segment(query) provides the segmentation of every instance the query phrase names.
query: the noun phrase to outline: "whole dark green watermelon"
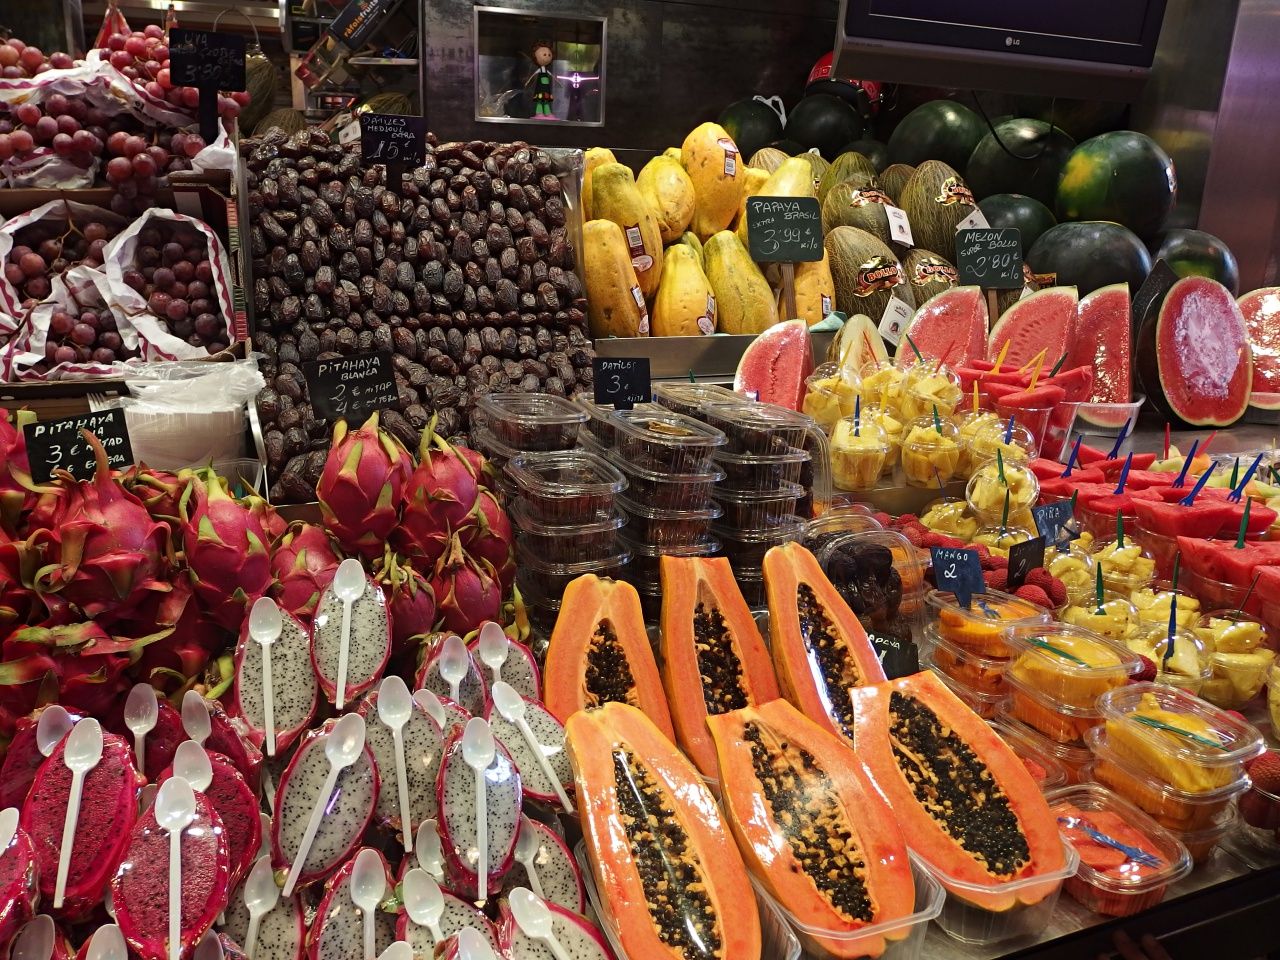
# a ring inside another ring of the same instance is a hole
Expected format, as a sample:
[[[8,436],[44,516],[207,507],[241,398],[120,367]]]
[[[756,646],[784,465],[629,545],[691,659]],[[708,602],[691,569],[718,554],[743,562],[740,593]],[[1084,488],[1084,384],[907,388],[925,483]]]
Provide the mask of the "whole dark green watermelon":
[[[862,137],[864,128],[863,121],[855,109],[845,100],[829,94],[814,94],[801,99],[788,114],[784,130],[785,138],[798,142],[805,150],[816,147],[825,159],[832,161],[839,154],[844,144]]]
[[[1061,223],[1044,232],[1025,253],[1024,260],[1034,273],[1055,275],[1055,285],[1075,285],[1081,298],[1100,287],[1123,282],[1129,283],[1131,291],[1136,292],[1150,271],[1152,263],[1150,254],[1139,238],[1125,227],[1113,222],[1090,221]]]
[[[778,113],[765,103],[755,99],[742,99],[729,104],[720,114],[716,121],[730,134],[743,156],[750,157],[757,151],[782,136],[783,125]]]
[[[807,149],[794,139],[783,138],[768,143],[766,146],[772,147],[781,151],[789,156],[795,156]]]
[[[979,142],[968,160],[966,180],[978,200],[999,193],[1019,193],[1033,198],[1050,207],[1054,205],[1060,172],[1076,144],[1065,132],[1042,121],[1026,118],[1017,118],[1001,122]]]
[[[1238,262],[1229,247],[1216,236],[1200,230],[1179,228],[1167,231],[1151,243],[1153,259],[1163,259],[1179,277],[1202,276],[1214,279],[1230,290],[1233,296],[1238,294],[1239,280]]]
[[[997,229],[1018,228],[1021,232],[1021,244],[1024,251],[1029,249],[1041,235],[1058,223],[1051,210],[1038,200],[1021,194],[1003,193],[989,196],[982,200],[978,204],[990,226]]]
[[[949,100],[935,100],[923,104],[906,115],[890,135],[887,144],[889,164],[903,163],[916,166],[928,160],[940,160],[966,177],[966,165],[972,152],[987,130],[985,123],[976,113],[962,104]]]
[[[889,165],[887,147],[883,144],[873,139],[859,139],[846,144],[841,148],[840,153],[853,152],[860,154],[868,159],[874,167],[877,173],[881,172]]]
[[[1111,220],[1125,225],[1140,237],[1150,240],[1161,231],[1176,202],[1176,174],[1172,159],[1153,139],[1134,131],[1115,131],[1097,136],[1080,144],[1066,161],[1057,187],[1056,209],[1059,220]]]
[[[1128,105],[1124,103],[1093,100],[1081,100],[1034,95],[1016,95],[1013,104],[1018,116],[1027,117],[1053,123],[1079,142],[1108,131],[1124,126]]]

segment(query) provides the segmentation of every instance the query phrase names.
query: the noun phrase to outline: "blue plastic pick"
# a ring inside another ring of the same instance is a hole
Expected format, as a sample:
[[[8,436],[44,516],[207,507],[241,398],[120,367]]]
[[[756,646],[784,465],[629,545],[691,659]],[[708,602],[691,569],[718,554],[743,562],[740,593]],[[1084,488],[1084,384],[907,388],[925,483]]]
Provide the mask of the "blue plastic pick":
[[[1118,484],[1113,494],[1119,495],[1123,493],[1126,485],[1133,458],[1133,454],[1131,451],[1127,456],[1120,475]]]
[[[1243,477],[1228,496],[1228,499],[1234,502],[1240,502],[1244,491],[1252,479],[1255,472],[1259,466],[1264,454],[1260,452],[1246,471]]]
[[[1166,649],[1162,663],[1166,666],[1174,655],[1175,637],[1177,622],[1177,593],[1180,568],[1180,550],[1175,556],[1172,580],[1170,614],[1168,626]]]
[[[1109,454],[1108,459],[1114,459],[1118,456],[1120,449],[1128,435],[1133,418],[1127,418]]]
[[[1188,495],[1178,502],[1185,506],[1191,506],[1199,493],[1204,487],[1218,464],[1214,461],[1199,479]]]
[[[1070,477],[1074,465],[1075,465],[1083,440],[1083,434],[1078,434],[1064,471],[1061,475],[1062,478]]]
[[[854,432],[855,436],[860,436],[860,394],[855,396],[855,415],[854,413],[855,425]]]
[[[1171,486],[1179,488],[1183,486],[1191,464],[1195,457],[1199,444],[1199,439],[1194,440],[1189,452],[1184,459],[1184,463],[1173,485]]]
[[[1098,844],[1112,848],[1122,853],[1131,861],[1140,865],[1155,868],[1162,866],[1164,862],[1156,856],[1145,851],[1140,848],[1127,845],[1103,833],[1079,818],[1073,817],[1059,817],[1057,821],[1070,829],[1079,830]]]
[[[1011,441],[1011,437],[1015,422],[1015,415],[1011,414],[1008,419],[1004,438],[1004,442],[1007,446]]]

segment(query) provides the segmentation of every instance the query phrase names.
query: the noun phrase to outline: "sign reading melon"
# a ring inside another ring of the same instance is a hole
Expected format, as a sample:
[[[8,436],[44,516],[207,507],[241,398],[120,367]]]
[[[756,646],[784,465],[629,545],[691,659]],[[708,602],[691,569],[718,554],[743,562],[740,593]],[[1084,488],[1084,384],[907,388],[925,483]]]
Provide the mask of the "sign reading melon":
[[[780,197],[760,196],[747,198],[746,207],[749,254],[756,263],[771,262],[812,262],[821,260],[824,252],[821,209],[815,197]]]
[[[987,289],[1019,289],[1024,286],[1023,261],[1019,228],[990,229],[961,229],[956,238],[957,267],[960,285],[974,285]]]

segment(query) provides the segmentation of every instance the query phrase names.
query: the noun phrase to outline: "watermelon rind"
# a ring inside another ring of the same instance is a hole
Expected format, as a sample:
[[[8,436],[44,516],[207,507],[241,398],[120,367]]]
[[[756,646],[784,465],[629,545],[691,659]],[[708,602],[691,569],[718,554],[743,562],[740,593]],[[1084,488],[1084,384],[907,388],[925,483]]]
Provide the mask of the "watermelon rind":
[[[1023,243],[1025,262],[1035,275],[1052,277],[1055,284],[1076,286],[1082,297],[1102,287],[1126,281],[1134,291],[1139,288],[1152,268],[1152,259],[1146,247],[1138,236],[1121,224],[1102,221],[1089,221],[1076,223],[1060,223],[1048,229],[1032,244]]]
[[[907,329],[907,334],[923,356],[932,359],[941,359],[945,355],[950,366],[967,366],[972,360],[984,357],[988,321],[984,295],[979,286],[960,286],[936,294],[918,308]],[[955,321],[958,313],[961,322]],[[962,323],[969,324],[966,330]]]
[[[1011,342],[1004,363],[1006,369],[1015,368],[1034,358],[1041,348],[1045,348],[1045,369],[1051,368],[1063,351],[1071,350],[1078,299],[1076,288],[1059,286],[1037,291],[1018,301],[1003,314],[993,327],[988,339],[987,358],[993,361],[997,358],[1004,342],[1020,336],[1025,343]],[[1046,336],[1045,308],[1053,311],[1052,316],[1063,324],[1062,336],[1050,342]]]
[[[1216,236],[1200,230],[1178,228],[1164,232],[1151,245],[1153,256],[1165,260],[1179,277],[1200,276],[1208,277],[1221,283],[1234,295],[1238,293],[1239,283],[1239,271],[1238,262],[1234,254],[1226,244]]]
[[[978,144],[968,160],[966,174],[968,185],[979,200],[999,193],[1017,193],[1032,197],[1051,207],[1055,202],[1060,174],[1068,158],[1076,146],[1076,142],[1061,129],[1041,121],[1027,118],[1013,118],[997,124],[993,132],[988,132]]]
[[[1254,404],[1264,409],[1280,406],[1280,287],[1266,287],[1249,292],[1240,297],[1237,302],[1244,317],[1254,361],[1254,384],[1255,396],[1263,395],[1263,400]]]
[[[987,130],[985,123],[972,109],[954,101],[940,99],[927,102],[915,108],[901,120],[890,135],[887,144],[889,164],[905,164],[917,166],[928,160],[940,160],[963,174],[970,155]]]

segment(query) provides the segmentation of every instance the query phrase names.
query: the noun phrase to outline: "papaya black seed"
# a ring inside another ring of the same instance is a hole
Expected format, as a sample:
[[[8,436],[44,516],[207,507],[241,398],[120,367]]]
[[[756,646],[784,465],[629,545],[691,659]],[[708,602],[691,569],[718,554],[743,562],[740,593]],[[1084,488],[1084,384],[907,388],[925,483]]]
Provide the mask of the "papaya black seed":
[[[833,718],[847,738],[853,740],[853,709],[848,690],[861,684],[864,679],[847,641],[827,612],[811,586],[801,582],[797,589],[797,604],[801,637],[808,652],[816,660],[824,690],[819,691]]]
[[[588,707],[597,707],[609,702],[616,702],[639,706],[635,680],[624,649],[611,622],[606,619],[599,622],[589,644],[585,669],[585,681]]]
[[[716,715],[748,706],[749,701],[742,683],[743,669],[733,637],[722,611],[705,597],[700,597],[695,608],[693,623],[693,636],[707,714]]]

